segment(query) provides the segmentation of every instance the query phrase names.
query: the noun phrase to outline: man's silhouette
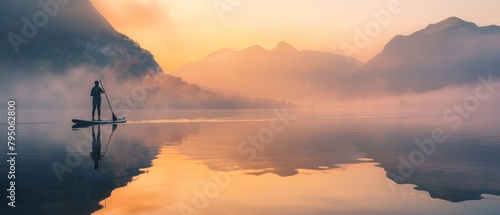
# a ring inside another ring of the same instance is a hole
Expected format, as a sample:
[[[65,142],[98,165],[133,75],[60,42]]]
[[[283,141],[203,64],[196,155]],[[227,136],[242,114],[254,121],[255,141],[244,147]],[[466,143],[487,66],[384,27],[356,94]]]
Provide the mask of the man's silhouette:
[[[92,151],[90,154],[90,156],[94,162],[94,168],[96,171],[99,167],[99,163],[102,159],[103,155],[101,153],[101,140],[100,136],[101,134],[100,130],[100,126],[98,126],[98,131],[97,138],[96,138],[94,126],[92,126]]]
[[[101,94],[105,92],[99,87],[99,83],[100,82],[96,81],[94,82],[95,86],[91,89],[90,96],[93,97],[93,103],[92,108],[93,106],[92,113],[92,120],[94,120],[95,111],[97,108],[98,114],[98,119],[100,122],[101,118]]]

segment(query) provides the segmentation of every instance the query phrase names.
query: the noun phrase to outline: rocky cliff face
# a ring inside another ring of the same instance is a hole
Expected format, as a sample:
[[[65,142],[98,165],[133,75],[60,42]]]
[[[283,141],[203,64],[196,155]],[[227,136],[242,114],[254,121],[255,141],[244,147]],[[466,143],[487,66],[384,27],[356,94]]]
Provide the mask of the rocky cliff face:
[[[160,71],[160,68],[149,51],[143,49],[135,42],[126,36],[116,31],[94,8],[89,0],[45,0],[41,1],[23,0],[16,1],[1,1],[0,6],[0,37],[0,56],[2,56],[1,66],[10,72],[15,71],[24,75],[34,73],[60,74],[71,68],[81,66],[112,67],[120,77],[125,78],[142,76],[149,70]]]

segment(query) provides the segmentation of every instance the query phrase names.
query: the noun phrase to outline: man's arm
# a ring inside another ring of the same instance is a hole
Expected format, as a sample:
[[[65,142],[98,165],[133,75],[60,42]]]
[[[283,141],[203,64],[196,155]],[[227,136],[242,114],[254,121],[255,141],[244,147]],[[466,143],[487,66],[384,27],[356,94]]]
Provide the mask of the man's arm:
[[[93,97],[93,89],[91,89],[90,96]]]

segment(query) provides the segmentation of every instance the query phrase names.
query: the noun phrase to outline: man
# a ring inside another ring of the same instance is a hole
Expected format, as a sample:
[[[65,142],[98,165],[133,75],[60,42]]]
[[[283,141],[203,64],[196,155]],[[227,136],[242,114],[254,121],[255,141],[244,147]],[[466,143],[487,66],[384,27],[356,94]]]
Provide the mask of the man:
[[[95,86],[91,89],[90,96],[93,97],[93,103],[92,108],[93,106],[92,113],[92,118],[93,122],[95,119],[94,117],[95,113],[96,108],[98,112],[98,118],[99,122],[101,120],[100,115],[101,117],[101,94],[104,93],[106,93],[99,87],[99,83],[100,82],[96,81],[94,82]]]

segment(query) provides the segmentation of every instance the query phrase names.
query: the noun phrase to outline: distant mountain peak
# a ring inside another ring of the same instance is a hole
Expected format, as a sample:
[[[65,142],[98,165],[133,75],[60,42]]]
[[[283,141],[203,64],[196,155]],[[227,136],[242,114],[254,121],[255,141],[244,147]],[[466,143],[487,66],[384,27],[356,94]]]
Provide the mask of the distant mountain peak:
[[[468,22],[458,17],[453,16],[451,17],[450,17],[440,22],[438,22],[443,24],[445,23],[454,24],[456,24],[464,23]]]
[[[466,21],[457,17],[450,17],[448,18],[435,24],[431,24],[425,29],[425,33],[435,33],[454,29],[461,28],[478,28],[478,27],[475,23],[469,22]]]
[[[291,45],[283,41],[281,41],[281,42],[277,44],[277,45],[273,50],[273,51],[288,50],[296,51],[296,49]]]
[[[262,47],[258,45],[254,45],[254,46],[249,47],[243,50],[244,51],[260,52],[264,51],[266,50]]]

